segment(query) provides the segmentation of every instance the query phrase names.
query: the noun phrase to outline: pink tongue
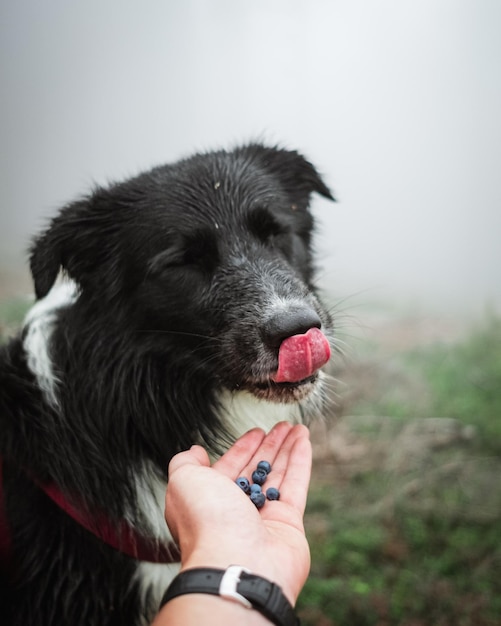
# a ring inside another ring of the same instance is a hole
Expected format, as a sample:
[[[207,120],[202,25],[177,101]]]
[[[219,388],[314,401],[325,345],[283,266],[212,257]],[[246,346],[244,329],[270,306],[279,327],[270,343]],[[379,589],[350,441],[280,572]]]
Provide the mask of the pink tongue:
[[[312,328],[306,332],[308,333],[295,335],[287,338],[280,344],[278,359],[279,363],[277,372],[273,379],[276,383],[287,382],[297,382],[302,380],[311,376],[329,360],[331,352],[329,343],[324,334],[318,328]]]

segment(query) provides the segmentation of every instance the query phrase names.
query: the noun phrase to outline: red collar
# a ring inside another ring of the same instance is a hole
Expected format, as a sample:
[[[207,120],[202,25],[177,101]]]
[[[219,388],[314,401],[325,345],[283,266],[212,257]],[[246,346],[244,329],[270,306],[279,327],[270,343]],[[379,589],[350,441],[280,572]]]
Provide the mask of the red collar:
[[[90,517],[87,513],[70,502],[54,483],[46,484],[37,484],[47,496],[81,526],[107,544],[117,550],[137,560],[159,563],[174,563],[180,561],[180,554],[176,545],[172,542],[167,545],[162,544],[141,534],[130,524],[123,520],[118,525],[114,523],[102,513]],[[11,539],[5,512],[5,507],[3,493],[3,463],[0,456],[0,556],[3,562],[8,562],[10,554]]]

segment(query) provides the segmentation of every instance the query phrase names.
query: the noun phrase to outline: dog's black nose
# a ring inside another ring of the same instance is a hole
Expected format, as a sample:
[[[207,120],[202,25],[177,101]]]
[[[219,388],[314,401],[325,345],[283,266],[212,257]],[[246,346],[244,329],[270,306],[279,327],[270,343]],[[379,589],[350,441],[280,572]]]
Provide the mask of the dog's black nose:
[[[278,348],[285,339],[294,335],[306,333],[310,328],[321,328],[321,321],[317,313],[309,307],[299,306],[283,310],[267,319],[262,328],[262,333],[263,339],[266,345],[272,348]]]

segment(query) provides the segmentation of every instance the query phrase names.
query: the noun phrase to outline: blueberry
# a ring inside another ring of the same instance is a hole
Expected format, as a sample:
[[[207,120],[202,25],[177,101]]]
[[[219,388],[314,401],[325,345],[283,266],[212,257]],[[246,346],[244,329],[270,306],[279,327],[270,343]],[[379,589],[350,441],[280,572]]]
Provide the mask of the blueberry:
[[[268,461],[262,460],[264,461],[260,461],[257,466],[257,469],[262,469],[268,474],[270,473],[272,468],[271,467],[270,463]]]
[[[252,479],[254,483],[261,485],[266,481],[267,476],[267,472],[262,469],[256,469],[252,474]]]
[[[250,494],[250,484],[248,479],[244,477],[238,477],[235,482],[246,494]]]
[[[261,492],[259,493],[255,492],[250,494],[250,499],[255,505],[258,509],[262,508],[264,506],[266,499],[265,495]]]
[[[267,489],[266,494],[266,498],[269,500],[279,500],[280,496],[280,494],[279,490],[273,487],[271,487]]]
[[[255,483],[251,485],[250,484],[249,491],[250,489],[250,494],[255,493],[261,493],[262,491],[261,485]]]

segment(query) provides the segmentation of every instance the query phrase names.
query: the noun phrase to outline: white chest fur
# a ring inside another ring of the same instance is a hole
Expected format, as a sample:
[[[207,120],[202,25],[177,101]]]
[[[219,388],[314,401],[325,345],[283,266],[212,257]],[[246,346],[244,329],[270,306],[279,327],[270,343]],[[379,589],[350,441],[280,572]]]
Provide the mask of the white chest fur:
[[[252,428],[258,427],[267,432],[277,423],[281,421],[288,421],[292,423],[301,423],[301,410],[298,404],[271,403],[261,400],[246,392],[233,393],[229,392],[222,392],[220,399],[223,412],[222,417],[235,439],[239,437]]]

